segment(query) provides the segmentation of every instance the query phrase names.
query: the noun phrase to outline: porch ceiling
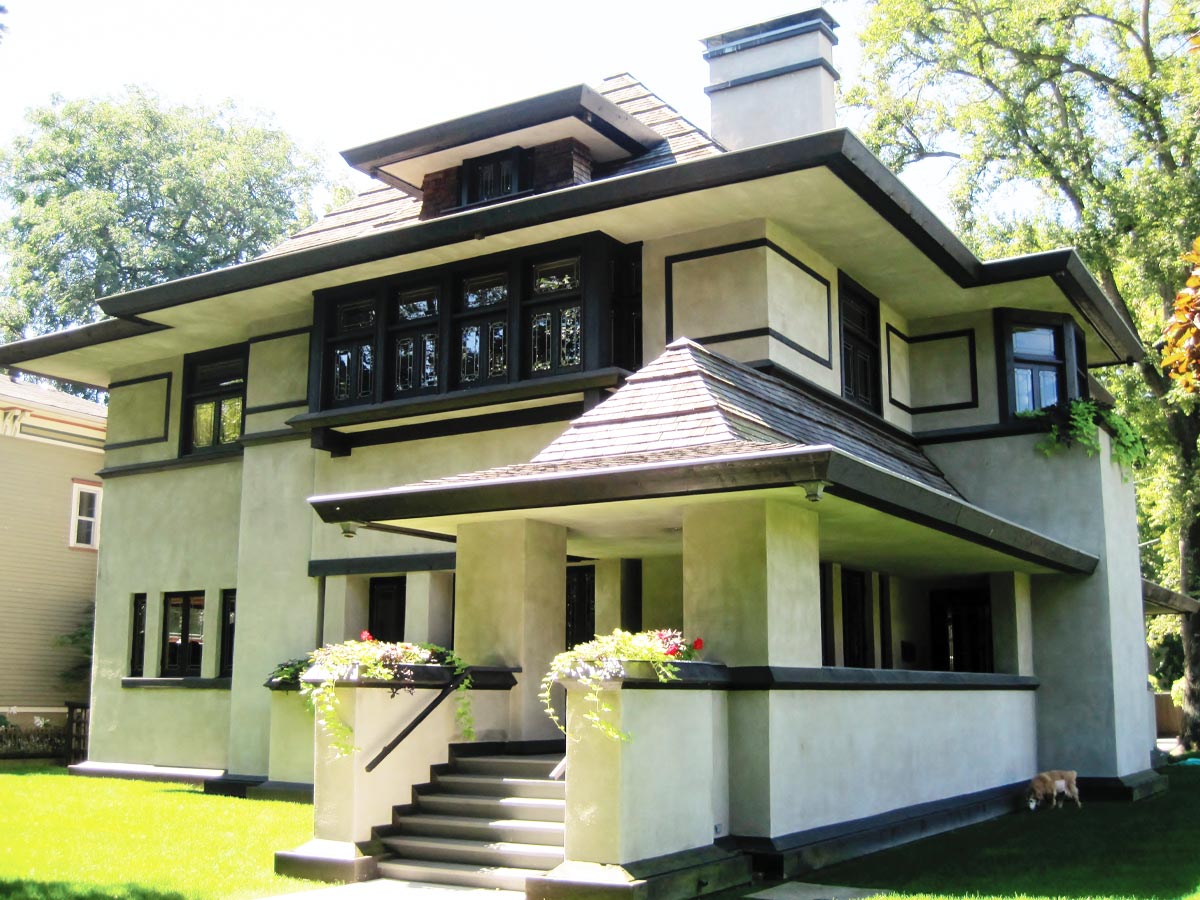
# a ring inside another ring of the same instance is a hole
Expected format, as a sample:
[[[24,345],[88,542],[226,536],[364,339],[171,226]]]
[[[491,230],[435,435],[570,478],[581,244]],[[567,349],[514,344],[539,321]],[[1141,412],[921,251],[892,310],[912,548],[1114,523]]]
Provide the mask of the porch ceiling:
[[[978,509],[965,502],[856,459],[827,446],[750,454],[704,460],[615,467],[554,477],[500,478],[475,482],[414,485],[382,491],[310,498],[315,510],[328,522],[355,521],[444,536],[455,536],[462,524],[532,518],[566,527],[570,555],[600,558],[635,558],[681,553],[683,511],[690,506],[766,496],[806,505],[815,485],[823,485],[823,494],[814,507],[820,516],[820,556],[831,561],[904,574],[958,574],[1000,571],[1090,573],[1098,559]]]

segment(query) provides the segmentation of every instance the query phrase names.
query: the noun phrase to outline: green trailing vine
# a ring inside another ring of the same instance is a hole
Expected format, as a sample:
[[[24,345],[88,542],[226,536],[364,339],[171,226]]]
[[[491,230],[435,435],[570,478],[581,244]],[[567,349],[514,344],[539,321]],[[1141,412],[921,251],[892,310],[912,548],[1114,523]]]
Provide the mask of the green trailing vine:
[[[308,706],[315,714],[329,739],[330,745],[336,756],[348,755],[360,749],[354,745],[352,729],[341,718],[338,712],[337,686],[339,681],[352,680],[399,682],[390,690],[393,697],[403,690],[411,694],[414,690],[413,665],[438,665],[452,668],[456,676],[466,673],[467,664],[452,651],[434,644],[377,641],[365,630],[357,641],[351,640],[318,648],[306,656],[285,661],[276,666],[268,680],[268,685],[278,688],[298,687]],[[474,740],[474,724],[469,691],[472,681],[468,675],[456,687],[455,723],[465,740]],[[304,673],[315,669],[323,675],[319,682],[302,681]]]
[[[541,683],[539,695],[546,714],[561,732],[566,733],[565,727],[553,707],[551,693],[554,686],[564,680],[574,680],[585,690],[582,699],[585,706],[584,720],[607,738],[617,741],[627,741],[631,738],[604,717],[613,709],[604,699],[605,683],[625,677],[625,661],[640,661],[649,663],[660,683],[679,678],[675,662],[695,660],[704,643],[698,638],[689,643],[678,630],[653,630],[631,633],[616,629],[610,635],[597,636],[595,640],[581,644],[556,656]]]
[[[1146,448],[1140,433],[1130,422],[1110,407],[1088,399],[1076,399],[1039,410],[1020,414],[1022,418],[1049,421],[1049,429],[1046,435],[1034,445],[1036,449],[1048,457],[1077,445],[1090,456],[1095,456],[1100,450],[1099,428],[1103,427],[1110,435],[1110,452],[1113,459],[1127,472],[1141,465],[1146,459]]]

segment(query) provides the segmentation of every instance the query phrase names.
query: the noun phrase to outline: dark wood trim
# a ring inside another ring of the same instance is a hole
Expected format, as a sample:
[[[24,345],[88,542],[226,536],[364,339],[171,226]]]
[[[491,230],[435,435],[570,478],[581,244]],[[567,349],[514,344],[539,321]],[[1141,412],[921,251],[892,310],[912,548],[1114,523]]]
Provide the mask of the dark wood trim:
[[[103,468],[96,473],[101,479],[106,479],[166,470],[226,462],[241,459],[244,450],[239,443],[217,451],[180,457]]]
[[[312,326],[304,326],[287,330],[249,337],[246,342],[249,344],[270,341],[301,335],[311,335],[312,330]]]
[[[457,417],[412,425],[341,434],[343,446],[351,449],[409,441],[429,439],[471,433],[571,421],[585,412],[584,402],[570,402],[475,416]]]
[[[832,293],[830,281],[768,238],[757,238],[739,242],[671,255],[664,258],[665,286],[664,291],[665,343],[669,345],[675,338],[674,332],[673,269],[675,264],[752,249],[765,248],[773,252],[824,286],[826,294],[826,324],[827,352],[825,358],[768,327],[695,339],[698,343],[717,342],[736,339],[735,335],[741,337],[770,336],[797,352],[825,367],[832,370]]]
[[[831,690],[908,691],[981,691],[1037,690],[1041,682],[1036,677],[1002,674],[831,667],[796,667],[745,666],[730,668],[730,690]]]
[[[922,446],[956,442],[1041,433],[1048,430],[1048,423],[1037,419],[1022,419],[1013,422],[998,424],[994,423],[956,428],[936,430],[914,434],[912,439]]]
[[[173,373],[168,371],[112,383],[108,387],[109,392],[116,389],[161,380],[166,380],[163,424],[161,436],[106,444],[103,448],[105,452],[139,446],[168,442],[170,417],[173,401],[172,387],[173,381]]]
[[[244,446],[253,446],[290,441],[297,440],[309,440],[310,436],[306,433],[289,428],[283,428],[266,431],[244,434],[240,442]]]
[[[885,323],[885,338],[887,359],[888,399],[890,404],[911,415],[978,408],[979,395],[978,390],[977,363],[975,332],[972,328],[921,335],[910,337],[905,335],[890,323]],[[945,404],[933,404],[921,406],[909,406],[895,399],[892,390],[892,352],[890,339],[893,334],[907,344],[921,343],[965,337],[968,343],[969,372],[971,400]]]
[[[231,677],[212,678],[187,676],[189,677],[125,677],[121,679],[121,688],[157,688],[203,690],[229,690],[231,686]]]
[[[439,571],[454,570],[456,563],[456,553],[451,552],[443,553],[409,554],[392,556],[313,559],[308,562],[308,577],[316,577],[388,574],[427,571]]]
[[[708,49],[701,55],[707,60],[817,31],[823,34],[834,46],[839,42],[832,30],[839,25],[823,7],[819,7],[759,25],[738,29],[701,40]]]
[[[490,691],[509,691],[517,682],[516,675],[521,673],[521,667],[485,666],[468,666],[467,670],[471,677],[471,690]],[[425,664],[406,666],[413,673],[407,685],[418,690],[443,688],[455,678],[454,668],[447,666]],[[394,690],[398,687],[403,687],[406,683],[393,680],[338,680],[334,683],[340,687]],[[302,677],[301,683],[322,683],[318,677],[311,680]]]
[[[255,406],[248,406],[244,408],[244,415],[247,416],[286,409],[303,408],[308,409],[308,397],[305,398]]]
[[[818,57],[753,74],[739,77],[725,82],[704,86],[704,92],[710,96],[717,92],[750,84],[789,74],[814,68],[822,68],[828,72],[835,81],[840,80],[840,73],[833,67],[831,63],[822,57]]]

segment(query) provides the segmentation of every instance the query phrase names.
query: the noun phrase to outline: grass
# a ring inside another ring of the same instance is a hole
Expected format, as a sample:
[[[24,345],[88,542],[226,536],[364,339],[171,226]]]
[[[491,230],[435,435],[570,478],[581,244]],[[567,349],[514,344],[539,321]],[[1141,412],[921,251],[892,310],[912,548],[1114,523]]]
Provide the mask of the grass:
[[[306,805],[205,795],[198,786],[70,776],[62,769],[43,765],[0,769],[0,897],[27,900],[195,900],[260,897],[319,887],[317,883],[278,876],[273,873],[273,851],[295,847],[312,837],[312,808]]]
[[[1170,788],[1165,794],[1137,803],[1089,803],[1083,793],[1084,807],[1018,813],[823,869],[801,879],[825,884],[883,888],[898,895],[944,898],[985,897],[1112,897],[1165,900],[1200,896],[1200,771],[1199,767],[1170,770]]]

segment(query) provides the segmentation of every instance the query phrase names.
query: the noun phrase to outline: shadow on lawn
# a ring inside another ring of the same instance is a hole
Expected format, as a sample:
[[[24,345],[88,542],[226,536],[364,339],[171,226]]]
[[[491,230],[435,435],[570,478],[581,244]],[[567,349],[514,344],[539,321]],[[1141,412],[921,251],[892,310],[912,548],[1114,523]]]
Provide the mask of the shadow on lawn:
[[[1139,803],[1089,803],[1085,794],[1083,808],[1021,812],[820,870],[802,878],[820,883],[882,888],[899,894],[931,894],[945,896],[1130,897],[1142,900],[1167,900],[1195,893],[1200,882],[1200,856],[1192,851],[1200,840],[1200,772],[1194,769],[1171,771],[1168,793]]]
[[[59,882],[44,882],[16,879],[0,879],[0,896],[8,900],[189,900],[188,896],[175,892],[165,892],[134,884],[100,886],[81,883]]]

